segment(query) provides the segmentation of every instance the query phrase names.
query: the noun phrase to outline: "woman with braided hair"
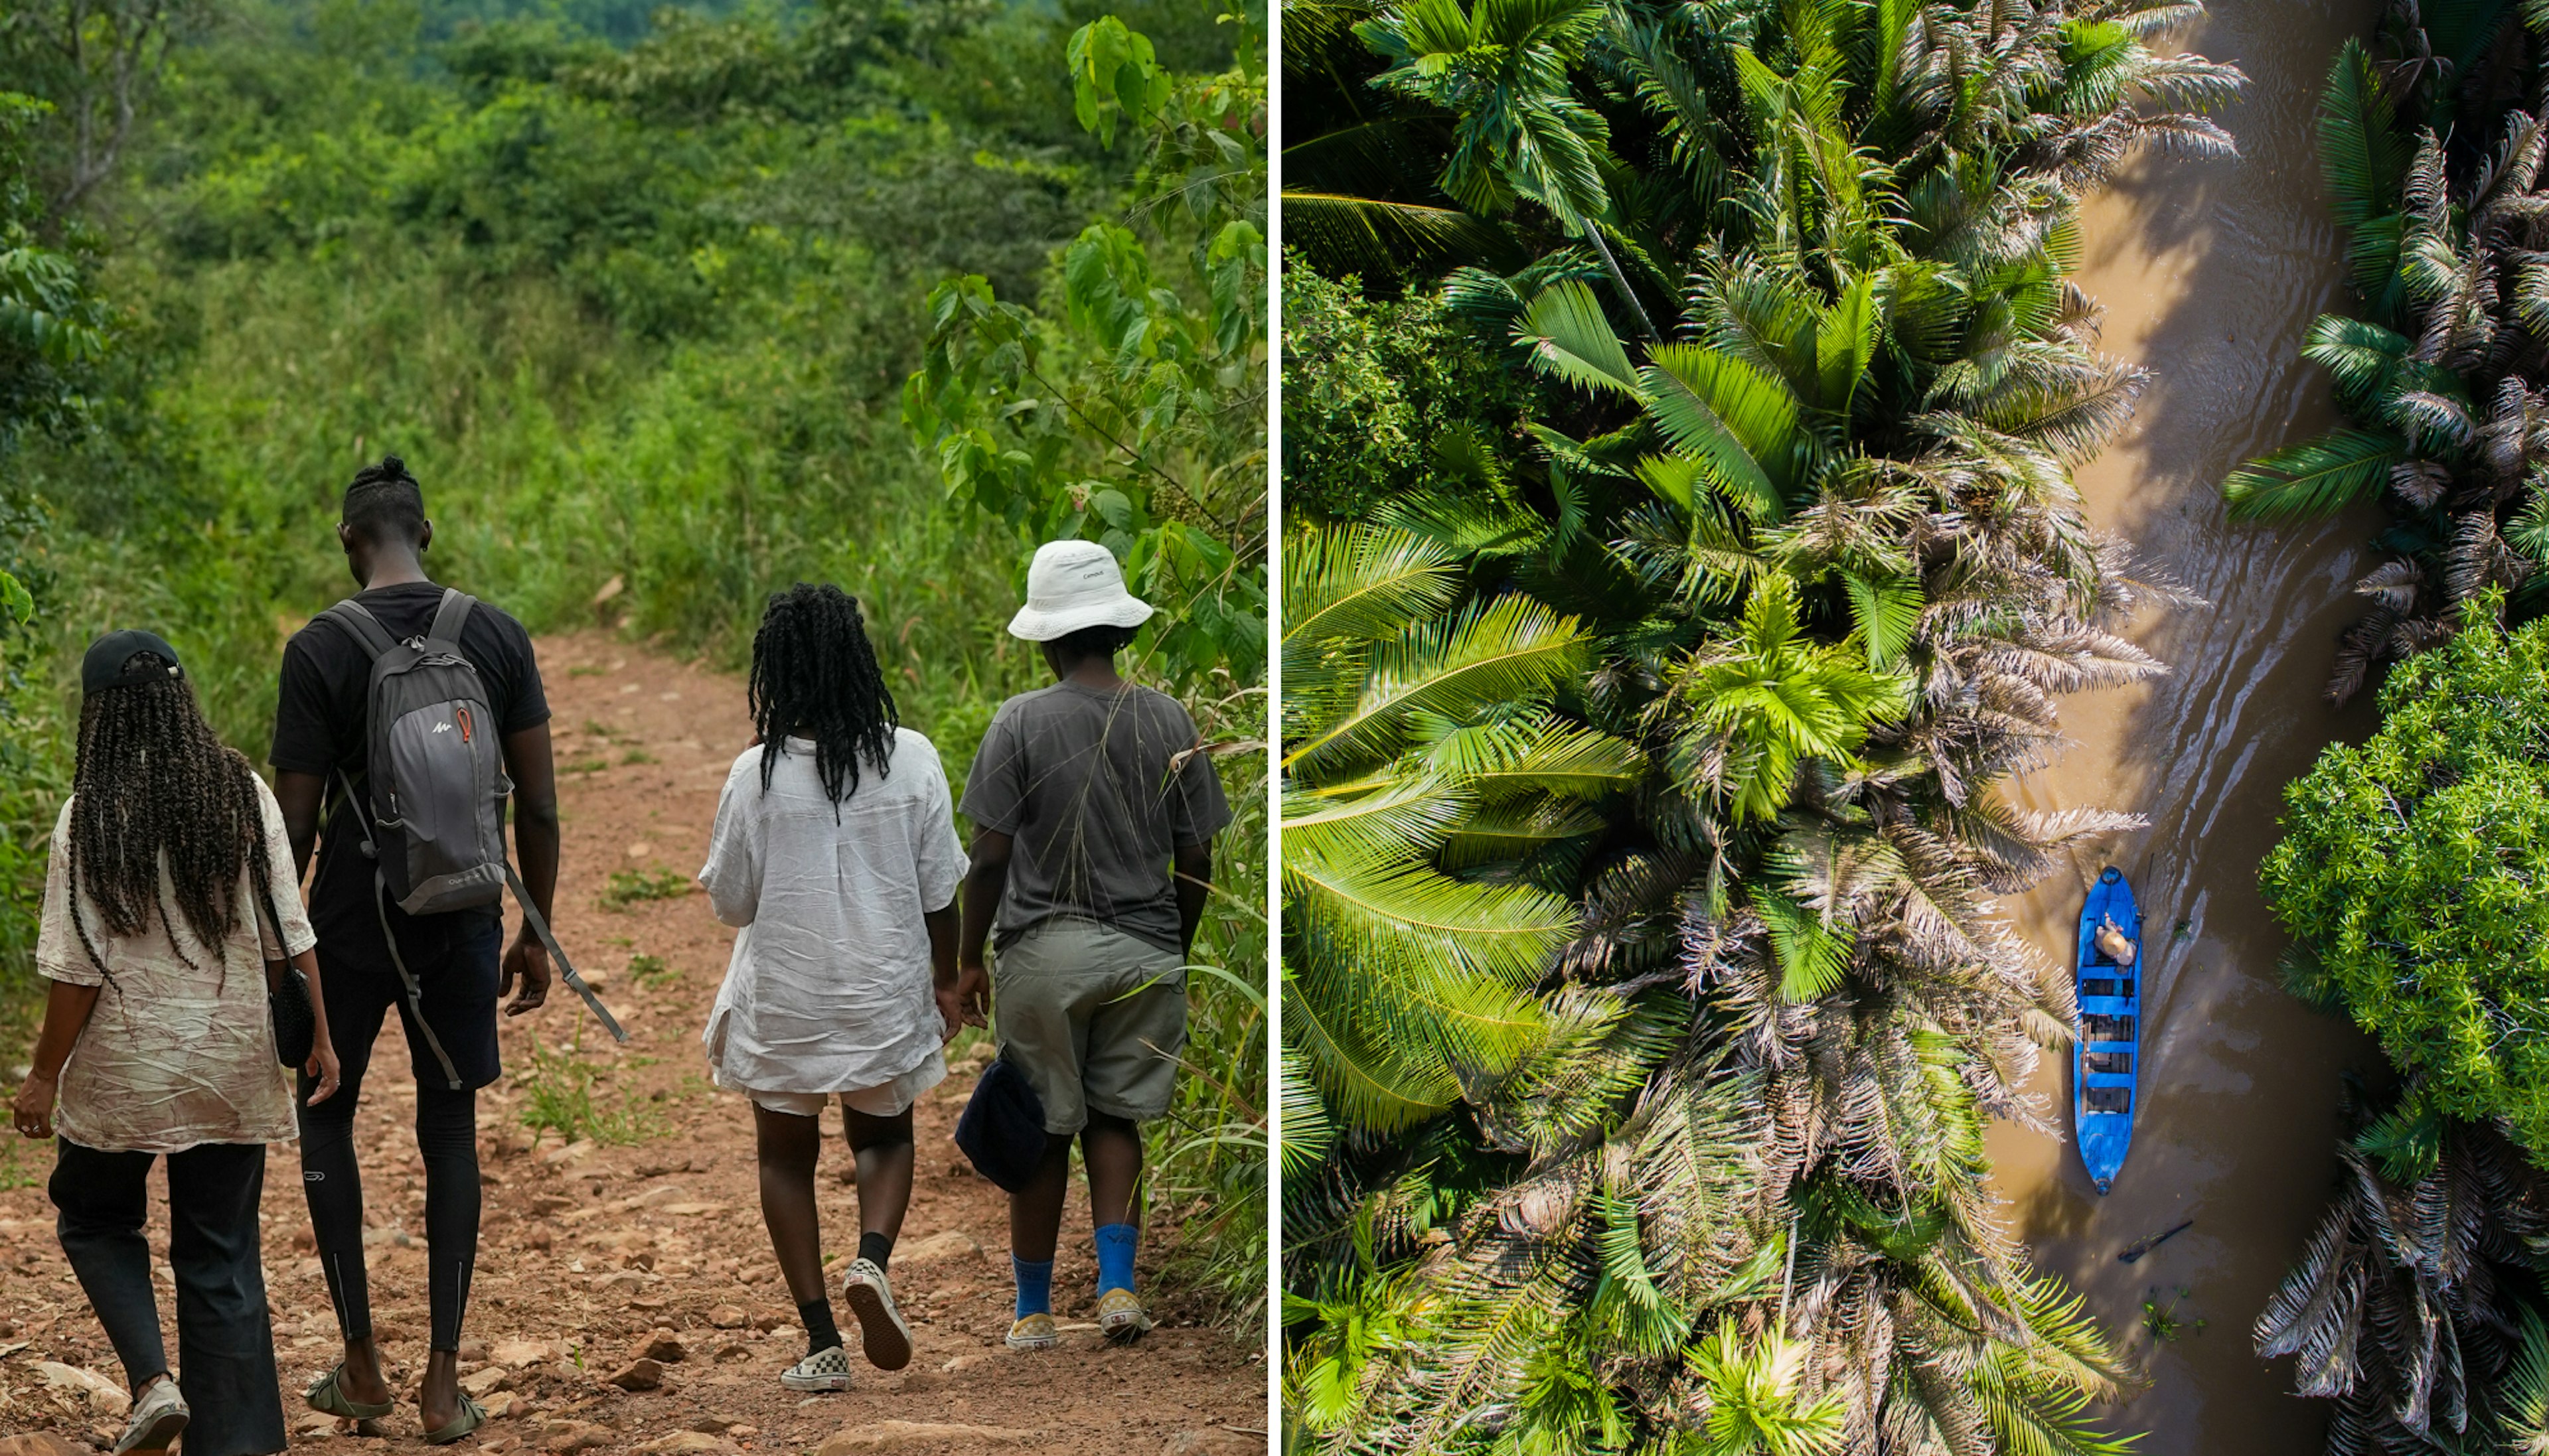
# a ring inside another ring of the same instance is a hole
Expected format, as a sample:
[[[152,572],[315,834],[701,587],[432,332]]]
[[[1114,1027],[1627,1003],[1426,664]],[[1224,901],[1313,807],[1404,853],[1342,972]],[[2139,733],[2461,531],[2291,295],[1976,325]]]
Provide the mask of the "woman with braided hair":
[[[151,633],[124,630],[99,639],[86,654],[73,793],[55,825],[36,960],[51,986],[32,1071],[13,1102],[16,1129],[30,1138],[59,1135],[50,1188],[61,1244],[127,1373],[136,1400],[116,1453],[163,1451],[181,1431],[189,1456],[281,1452],[286,1441],[260,1258],[258,1216],[267,1143],[296,1136],[292,1094],[283,1076],[267,994],[296,965],[315,993],[320,974],[278,802],[244,758],[221,743],[202,714],[172,648]],[[175,1281],[182,1377],[169,1377],[144,1237],[145,1178],[154,1155],[168,1156],[171,1266]],[[337,1091],[338,1065],[323,1013],[306,1065],[316,1103]]]
[[[923,735],[902,728],[855,600],[835,587],[802,585],[771,597],[754,644],[749,695],[757,739],[732,765],[716,814],[708,862],[700,874],[718,919],[740,929],[704,1039],[717,1084],[741,1090],[753,1102],[762,1207],[781,1269],[807,1332],[807,1355],[780,1377],[791,1391],[847,1390],[850,1370],[825,1287],[813,1183],[824,1104],[837,1097],[856,1169],[862,1230],[843,1285],[868,1363],[892,1371],[910,1361],[912,1339],[893,1301],[886,1268],[910,1197],[914,1159],[911,1105],[948,1074],[941,1048],[963,1023],[955,1001],[958,885],[968,866],[953,827],[952,793],[935,748]]]

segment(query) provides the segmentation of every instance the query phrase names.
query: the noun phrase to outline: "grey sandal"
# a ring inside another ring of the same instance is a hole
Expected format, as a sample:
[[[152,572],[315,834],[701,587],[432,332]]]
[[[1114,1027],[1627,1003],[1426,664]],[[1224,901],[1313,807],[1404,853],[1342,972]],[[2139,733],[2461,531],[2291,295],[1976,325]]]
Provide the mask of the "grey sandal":
[[[488,1417],[484,1409],[470,1396],[464,1393],[460,1397],[460,1410],[451,1423],[438,1430],[424,1434],[424,1440],[430,1445],[442,1445],[457,1441],[476,1431]]]
[[[373,1404],[354,1402],[343,1393],[339,1385],[343,1370],[341,1361],[306,1390],[305,1395],[306,1404],[314,1410],[346,1419],[375,1419],[389,1414],[395,1409],[395,1401]]]

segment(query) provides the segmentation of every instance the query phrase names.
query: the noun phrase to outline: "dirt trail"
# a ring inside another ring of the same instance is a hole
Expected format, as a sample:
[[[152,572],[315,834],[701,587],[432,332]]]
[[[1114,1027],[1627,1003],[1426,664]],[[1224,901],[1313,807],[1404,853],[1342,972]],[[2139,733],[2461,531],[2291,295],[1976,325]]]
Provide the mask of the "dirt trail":
[[[708,1087],[698,1039],[732,942],[697,892],[605,906],[614,870],[682,887],[700,865],[726,767],[750,735],[740,683],[595,634],[540,641],[561,770],[566,861],[557,896],[559,937],[633,1039],[617,1048],[562,986],[542,1011],[505,1028],[506,1078],[480,1098],[486,1221],[462,1370],[506,1413],[483,1428],[477,1450],[964,1451],[1068,1447],[1170,1456],[1266,1450],[1265,1363],[1155,1279],[1161,1248],[1145,1243],[1142,1274],[1161,1326],[1135,1348],[1110,1349],[1095,1334],[1085,1190],[1075,1187],[1053,1287],[1066,1340],[1059,1351],[1022,1355],[1001,1345],[1010,1313],[1003,1197],[972,1172],[950,1139],[978,1033],[956,1045],[961,1069],[918,1107],[919,1179],[892,1272],[918,1350],[907,1370],[887,1375],[855,1359],[852,1392],[808,1399],[781,1388],[776,1374],[802,1353],[802,1338],[759,1218],[749,1111],[739,1097]],[[37,1183],[0,1193],[0,1432],[46,1431],[104,1447],[120,1425],[46,1387],[39,1360],[121,1375],[53,1238],[42,1151],[19,1162]],[[407,1394],[425,1357],[422,1165],[412,1141],[413,1087],[394,1027],[379,1046],[356,1126],[364,1163],[375,1320]],[[411,1403],[366,1435],[342,1433],[299,1404],[298,1391],[334,1359],[335,1324],[308,1236],[293,1148],[274,1148],[263,1196],[269,1291],[295,1447],[425,1450]],[[649,1120],[659,1135],[625,1145],[538,1138],[523,1128],[536,1036],[552,1065],[590,1064],[596,1106]],[[833,1109],[818,1179],[829,1260],[856,1241],[855,1195]],[[685,1357],[661,1365],[661,1388],[629,1393],[607,1383],[658,1329],[672,1329]],[[152,1248],[165,1256],[164,1174],[154,1173]],[[163,1268],[162,1317],[174,1350],[174,1317]]]

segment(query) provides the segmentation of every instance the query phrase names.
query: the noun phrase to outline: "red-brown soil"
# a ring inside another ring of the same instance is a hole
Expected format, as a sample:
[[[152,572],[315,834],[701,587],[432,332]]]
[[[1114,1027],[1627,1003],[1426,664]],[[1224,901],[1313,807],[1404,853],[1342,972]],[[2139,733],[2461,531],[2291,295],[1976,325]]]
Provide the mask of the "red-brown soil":
[[[533,1137],[520,1122],[530,1096],[511,1074],[480,1097],[486,1217],[463,1366],[508,1410],[477,1438],[480,1450],[950,1451],[1067,1449],[1127,1453],[1261,1452],[1267,1448],[1264,1356],[1204,1321],[1199,1304],[1156,1283],[1157,1246],[1144,1249],[1144,1277],[1161,1326],[1133,1348],[1107,1348],[1095,1334],[1085,1194],[1076,1187],[1054,1282],[1064,1347],[1031,1355],[1001,1345],[1011,1313],[1003,1196],[967,1166],[949,1136],[970,1087],[973,1035],[953,1047],[960,1069],[918,1107],[919,1180],[892,1271],[918,1349],[908,1369],[888,1375],[855,1360],[852,1392],[806,1399],[777,1384],[804,1343],[759,1218],[750,1114],[740,1097],[708,1087],[699,1037],[732,941],[696,892],[606,907],[612,872],[633,871],[684,886],[702,863],[719,786],[750,732],[737,682],[596,634],[541,640],[562,782],[566,861],[556,900],[560,939],[632,1035],[618,1048],[561,984],[544,1009],[505,1027],[508,1073],[532,1067],[532,1038],[596,1067],[595,1104],[651,1118],[658,1134],[623,1146]],[[55,1242],[42,1181],[50,1152],[22,1146],[16,1166],[35,1183],[0,1193],[0,1432],[51,1432],[81,1447],[108,1445],[120,1424],[44,1381],[41,1360],[122,1377]],[[406,1396],[425,1356],[422,1171],[410,1127],[414,1095],[396,1028],[385,1030],[359,1111],[375,1320]],[[264,1192],[267,1279],[295,1447],[425,1450],[412,1403],[362,1433],[337,1430],[305,1410],[298,1391],[336,1358],[335,1322],[310,1244],[293,1149],[274,1148]],[[855,1199],[834,1110],[818,1179],[829,1260],[855,1241]],[[662,1365],[660,1389],[630,1393],[605,1383],[657,1328],[674,1330],[684,1358]],[[152,1245],[164,1256],[164,1206],[153,1210]],[[162,1272],[163,1322],[174,1350],[174,1317]],[[664,969],[632,975],[634,956],[657,957]]]

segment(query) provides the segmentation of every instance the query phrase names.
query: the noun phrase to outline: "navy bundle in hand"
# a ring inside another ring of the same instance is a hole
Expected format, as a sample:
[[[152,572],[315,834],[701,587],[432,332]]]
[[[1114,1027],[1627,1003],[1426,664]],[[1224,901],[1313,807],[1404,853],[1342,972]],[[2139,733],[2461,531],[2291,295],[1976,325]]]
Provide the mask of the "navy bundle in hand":
[[[956,1127],[955,1140],[979,1172],[1005,1192],[1018,1193],[1036,1173],[1043,1160],[1047,1143],[1041,1101],[1022,1073],[1002,1055],[988,1064]]]

